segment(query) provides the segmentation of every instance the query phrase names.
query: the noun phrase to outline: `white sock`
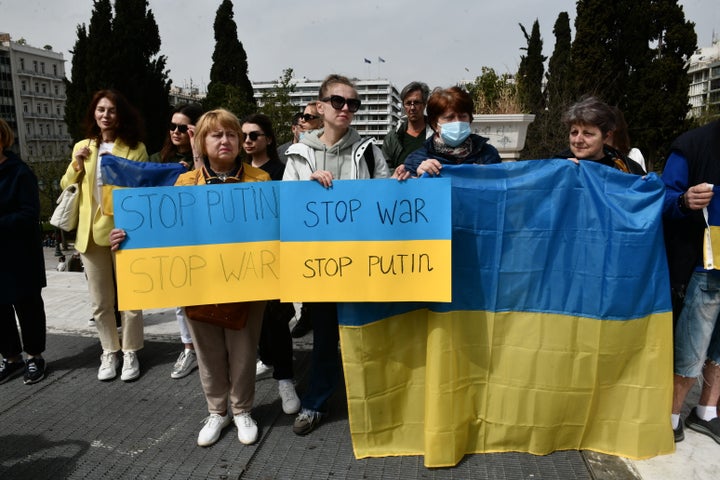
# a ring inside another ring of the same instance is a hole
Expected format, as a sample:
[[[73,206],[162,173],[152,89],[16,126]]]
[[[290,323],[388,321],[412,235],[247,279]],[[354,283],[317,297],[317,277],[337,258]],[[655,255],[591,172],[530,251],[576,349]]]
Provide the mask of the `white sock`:
[[[278,380],[278,382],[279,386],[285,383],[289,385],[293,385],[293,380],[291,379],[281,379],[283,380]]]
[[[680,421],[680,414],[671,414],[671,421],[673,430],[677,429]]]
[[[714,406],[710,406],[696,405],[696,412],[699,418],[705,421],[709,421],[717,417],[717,406],[713,405]]]

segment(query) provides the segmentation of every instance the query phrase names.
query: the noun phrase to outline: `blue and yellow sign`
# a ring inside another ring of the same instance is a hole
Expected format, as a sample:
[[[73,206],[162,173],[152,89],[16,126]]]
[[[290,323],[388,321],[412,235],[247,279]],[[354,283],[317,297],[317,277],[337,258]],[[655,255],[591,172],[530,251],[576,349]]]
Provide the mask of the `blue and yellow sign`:
[[[405,182],[390,180],[356,180],[334,181],[332,189],[326,189],[314,182],[286,182],[281,189],[281,277],[283,281],[283,301],[351,301],[372,302],[425,300],[443,302],[451,301],[451,208],[449,179],[422,179]]]
[[[114,192],[115,225],[127,231],[127,238],[117,256],[119,302],[121,309],[147,309],[183,305],[280,298],[286,301],[399,301],[426,300],[446,302],[451,300],[451,230],[450,181],[442,179],[402,182],[390,180],[335,181],[332,189],[326,189],[314,182],[273,182],[220,185],[121,189]]]

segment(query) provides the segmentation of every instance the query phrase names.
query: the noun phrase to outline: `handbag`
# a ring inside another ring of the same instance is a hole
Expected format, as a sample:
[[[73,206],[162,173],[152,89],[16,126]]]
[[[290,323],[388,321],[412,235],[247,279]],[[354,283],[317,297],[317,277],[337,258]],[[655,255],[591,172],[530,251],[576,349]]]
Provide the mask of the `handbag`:
[[[191,319],[197,321],[212,324],[221,327],[236,330],[240,330],[244,328],[247,322],[249,314],[249,302],[232,302],[234,303],[214,304],[186,306],[185,308],[186,316]]]
[[[64,231],[69,232],[76,229],[78,225],[79,212],[80,189],[82,174],[76,182],[65,188],[56,201],[57,205],[50,219],[50,224]]]

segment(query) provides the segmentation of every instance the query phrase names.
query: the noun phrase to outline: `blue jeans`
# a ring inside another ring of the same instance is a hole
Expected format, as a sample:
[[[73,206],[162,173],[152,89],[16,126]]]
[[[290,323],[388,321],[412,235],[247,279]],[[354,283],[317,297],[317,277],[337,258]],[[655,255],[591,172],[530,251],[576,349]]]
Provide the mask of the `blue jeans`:
[[[327,408],[327,401],[334,392],[339,383],[341,372],[339,349],[338,351],[339,333],[337,307],[337,303],[307,303],[307,307],[313,320],[313,348],[311,360],[309,385],[301,401],[302,407],[315,411],[326,412]]]
[[[706,358],[720,364],[720,323],[718,319],[720,312],[720,275],[706,272],[694,272],[688,286],[684,305],[675,329],[674,350],[674,371],[676,375],[693,378],[699,376],[701,372]]]

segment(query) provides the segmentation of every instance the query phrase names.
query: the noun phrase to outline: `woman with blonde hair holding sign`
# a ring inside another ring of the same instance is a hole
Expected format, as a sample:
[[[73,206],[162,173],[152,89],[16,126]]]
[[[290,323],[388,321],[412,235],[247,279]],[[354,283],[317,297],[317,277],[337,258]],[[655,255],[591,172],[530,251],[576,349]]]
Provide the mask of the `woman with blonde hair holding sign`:
[[[209,446],[217,442],[223,429],[234,420],[238,430],[238,440],[244,444],[252,444],[257,440],[258,432],[257,424],[251,416],[255,391],[256,352],[261,329],[265,300],[232,305],[243,311],[236,316],[248,319],[243,326],[222,326],[201,321],[199,309],[186,307],[186,313],[196,351],[201,382],[209,412],[197,440],[198,446]],[[240,160],[240,140],[243,136],[240,121],[230,112],[221,108],[205,113],[194,128],[189,128],[193,143],[194,160],[198,168],[179,176],[175,185],[180,186],[269,181],[269,174]],[[112,248],[117,249],[126,236],[125,231],[115,228],[110,235]],[[228,412],[228,403],[232,413]]]
[[[386,178],[391,174],[381,151],[371,139],[362,139],[357,131],[349,126],[361,105],[361,101],[353,84],[348,78],[337,75],[329,75],[320,86],[317,109],[324,122],[324,128],[307,133],[299,142],[290,146],[286,154],[288,159],[282,180],[312,180],[327,188],[331,187],[333,180],[350,179]],[[339,333],[336,303],[304,303],[313,318],[314,339],[309,384],[301,400],[302,409],[294,421],[293,432],[299,435],[306,435],[316,428],[327,413],[327,401],[338,385],[341,373],[338,349]]]

